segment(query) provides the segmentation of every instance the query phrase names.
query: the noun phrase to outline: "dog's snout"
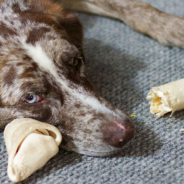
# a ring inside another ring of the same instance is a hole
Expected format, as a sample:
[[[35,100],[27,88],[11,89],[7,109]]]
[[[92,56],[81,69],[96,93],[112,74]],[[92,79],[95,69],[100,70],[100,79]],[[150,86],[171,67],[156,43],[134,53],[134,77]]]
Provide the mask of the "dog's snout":
[[[117,120],[109,123],[104,126],[103,129],[103,137],[105,142],[110,145],[114,147],[120,148],[122,147],[132,139],[134,135],[134,126],[132,122],[127,118],[126,118],[122,120]]]

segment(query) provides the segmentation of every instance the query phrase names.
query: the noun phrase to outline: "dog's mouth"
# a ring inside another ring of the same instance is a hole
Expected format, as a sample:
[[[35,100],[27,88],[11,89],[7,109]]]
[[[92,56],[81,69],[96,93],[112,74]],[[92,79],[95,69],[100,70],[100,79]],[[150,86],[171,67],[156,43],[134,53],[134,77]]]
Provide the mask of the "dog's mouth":
[[[68,151],[73,151],[78,153],[87,155],[92,156],[107,156],[115,154],[120,151],[122,150],[123,146],[129,142],[134,136],[134,126],[132,122],[126,117],[120,118],[122,119],[117,118],[113,118],[114,120],[112,121],[108,120],[108,115],[106,119],[103,123],[102,121],[98,119],[91,123],[91,126],[86,126],[87,123],[84,123],[81,128],[81,126],[76,128],[76,126],[71,132],[68,130],[64,130],[62,125],[59,125],[58,127],[62,134],[63,138],[63,140],[60,146],[64,149]]]

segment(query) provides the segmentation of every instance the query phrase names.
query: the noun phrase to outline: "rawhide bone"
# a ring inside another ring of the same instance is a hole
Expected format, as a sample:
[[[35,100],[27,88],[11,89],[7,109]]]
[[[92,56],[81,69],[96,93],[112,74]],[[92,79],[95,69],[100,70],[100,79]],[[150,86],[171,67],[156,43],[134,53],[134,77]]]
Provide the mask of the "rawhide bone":
[[[60,131],[55,127],[49,124],[40,122],[29,118],[23,118],[21,119],[15,119],[5,127],[4,135],[5,141],[6,146],[8,154],[8,170],[7,168],[8,175],[11,181],[16,182],[22,181],[28,177],[37,170],[44,166],[50,158],[57,154],[59,150],[58,146],[61,142],[62,138]]]
[[[173,112],[171,113],[171,117],[175,111],[178,111],[184,109],[184,79],[180,79],[182,80],[175,81],[158,87],[153,87],[149,93],[148,92],[147,100],[150,100],[149,105],[150,103],[150,112],[157,115],[157,117],[160,117],[169,112]]]

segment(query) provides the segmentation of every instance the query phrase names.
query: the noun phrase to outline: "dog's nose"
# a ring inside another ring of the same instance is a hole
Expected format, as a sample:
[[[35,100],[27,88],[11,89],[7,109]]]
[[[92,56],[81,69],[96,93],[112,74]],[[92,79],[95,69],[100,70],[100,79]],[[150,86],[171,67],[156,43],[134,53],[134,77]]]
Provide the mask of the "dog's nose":
[[[105,142],[110,145],[114,147],[120,148],[122,147],[132,139],[134,135],[134,126],[132,122],[127,118],[126,118],[122,120],[117,120],[109,123],[104,126],[103,129],[103,137]]]

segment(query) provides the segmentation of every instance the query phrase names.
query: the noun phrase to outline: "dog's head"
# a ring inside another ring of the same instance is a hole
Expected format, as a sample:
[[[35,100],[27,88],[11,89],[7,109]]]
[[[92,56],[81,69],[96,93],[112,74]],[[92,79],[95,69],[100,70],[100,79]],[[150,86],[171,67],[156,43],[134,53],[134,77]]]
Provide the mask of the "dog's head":
[[[4,126],[12,120],[16,118],[25,118],[27,117],[50,123],[58,127],[62,133],[63,139],[61,146],[64,149],[90,155],[107,155],[113,153],[118,150],[132,138],[134,133],[134,126],[122,112],[97,95],[93,88],[85,76],[84,71],[84,59],[82,49],[82,26],[76,17],[67,12],[60,6],[49,2],[45,0],[29,0],[25,1],[15,0],[8,0],[0,4],[0,96],[0,125]]]

